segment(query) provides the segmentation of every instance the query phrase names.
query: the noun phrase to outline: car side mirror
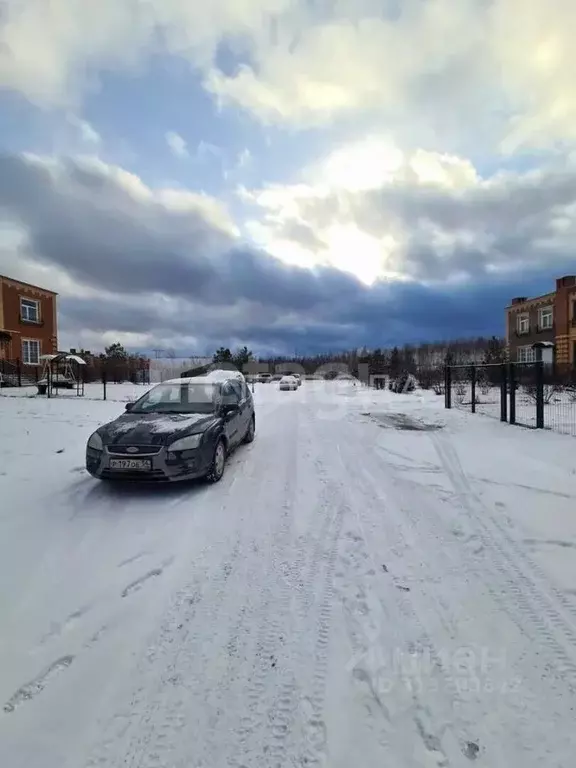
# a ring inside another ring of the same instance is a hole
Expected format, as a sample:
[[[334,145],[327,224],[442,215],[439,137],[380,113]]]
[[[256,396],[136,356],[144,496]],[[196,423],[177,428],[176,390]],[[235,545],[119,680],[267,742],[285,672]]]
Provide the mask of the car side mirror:
[[[131,411],[135,404],[134,402],[129,402],[125,404],[125,410],[126,412],[130,412]]]
[[[237,404],[229,403],[228,404],[224,404],[223,409],[223,413],[226,415],[231,415],[238,412],[239,411],[239,407]]]

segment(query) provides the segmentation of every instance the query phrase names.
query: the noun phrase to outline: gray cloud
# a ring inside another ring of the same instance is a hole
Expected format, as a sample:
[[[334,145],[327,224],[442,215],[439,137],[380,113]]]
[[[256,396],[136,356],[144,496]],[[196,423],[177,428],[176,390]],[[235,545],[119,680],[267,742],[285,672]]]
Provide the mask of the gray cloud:
[[[26,245],[10,263],[2,250],[2,268],[18,276],[23,269],[30,280],[36,265],[53,268],[54,281],[63,281],[60,324],[65,334],[97,333],[142,334],[154,345],[177,347],[181,338],[186,352],[202,352],[224,343],[246,343],[257,349],[291,352],[394,343],[502,331],[503,308],[513,294],[549,291],[555,274],[576,270],[570,236],[570,206],[576,202],[576,172],[572,170],[502,180],[498,184],[456,194],[440,188],[419,190],[400,185],[355,197],[349,211],[368,211],[362,223],[373,222],[375,234],[385,232],[385,221],[378,223],[378,205],[410,232],[402,263],[403,269],[420,280],[406,283],[378,283],[369,289],[351,276],[331,268],[308,270],[286,265],[263,252],[239,244],[224,214],[210,201],[194,196],[153,195],[137,178],[105,166],[69,162],[58,165],[24,157],[4,157],[0,159],[0,220],[25,236]],[[452,236],[454,244],[446,250],[429,234],[436,229]],[[495,264],[522,267],[522,272],[491,273],[487,266]],[[453,278],[462,272],[474,278],[465,283],[456,283]],[[564,222],[560,237],[552,223],[560,217]],[[80,288],[77,298],[69,282],[70,276]],[[467,241],[457,239],[460,232],[468,233]]]
[[[402,170],[394,181],[376,189],[353,191],[339,189],[330,194],[298,198],[294,218],[285,218],[278,227],[271,226],[270,231],[273,236],[303,244],[298,234],[291,238],[292,222],[304,221],[310,230],[326,231],[334,223],[353,224],[361,231],[380,239],[391,234],[403,244],[390,258],[387,266],[419,281],[444,280],[458,274],[476,278],[490,267],[510,271],[528,266],[536,268],[541,264],[571,262],[573,253],[567,246],[567,232],[576,235],[576,164],[569,162],[562,166],[520,175],[503,174],[488,181],[454,188],[421,182],[409,169]]]

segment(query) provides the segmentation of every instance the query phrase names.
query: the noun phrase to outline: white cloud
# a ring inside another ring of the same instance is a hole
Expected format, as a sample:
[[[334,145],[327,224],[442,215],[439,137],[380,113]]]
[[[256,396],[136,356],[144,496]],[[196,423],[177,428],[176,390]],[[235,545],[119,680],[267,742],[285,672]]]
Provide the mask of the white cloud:
[[[245,148],[239,153],[236,164],[236,168],[239,170],[244,169],[249,166],[252,162],[253,158],[251,153],[249,149]]]
[[[198,146],[196,153],[196,157],[200,160],[204,159],[208,157],[222,158],[222,150],[217,146],[209,142],[201,141]]]
[[[441,140],[444,125],[468,134],[497,126],[503,150],[510,151],[528,144],[548,147],[552,141],[576,139],[576,59],[572,53],[572,30],[576,28],[576,6],[569,0],[496,0],[492,3],[464,0],[456,4],[449,0],[437,0],[433,3],[405,2],[395,17],[378,12],[376,3],[332,2],[332,15],[323,19],[301,18],[298,33],[278,35],[276,40],[255,43],[250,63],[230,77],[213,68],[207,86],[225,103],[237,103],[267,123],[324,124],[336,117],[376,109],[391,117],[398,132],[408,124],[413,131],[415,120],[432,123],[419,133]],[[285,30],[289,30],[295,19],[285,20]]]
[[[161,347],[193,344],[195,333],[210,350],[224,343],[248,343],[282,351],[293,349],[295,337],[326,348],[382,342],[382,329],[388,322],[387,335],[395,344],[408,329],[419,339],[426,327],[432,335],[448,333],[456,323],[463,333],[477,333],[478,317],[493,318],[527,275],[546,272],[546,276],[574,272],[573,242],[576,231],[576,163],[519,175],[510,173],[483,180],[466,159],[423,151],[398,154],[386,137],[379,148],[374,135],[367,143],[383,163],[376,175],[362,173],[362,146],[357,141],[348,148],[360,167],[347,160],[345,145],[303,172],[299,184],[242,191],[242,200],[254,207],[259,217],[251,224],[254,238],[271,249],[276,260],[242,242],[228,211],[215,199],[186,189],[151,188],[135,174],[96,158],[0,157],[0,272],[53,288],[61,294],[62,332],[72,345],[96,346],[95,339],[118,337]],[[286,269],[281,260],[308,266],[330,263],[341,271]],[[369,285],[377,275],[391,278],[368,289],[342,272],[350,272]],[[489,285],[495,274],[509,285]]]
[[[165,137],[166,141],[171,151],[176,157],[183,158],[188,157],[189,155],[186,142],[178,133],[172,132],[166,132]]]
[[[80,138],[83,143],[95,146],[101,144],[101,136],[88,121],[84,120],[73,114],[68,114],[68,122],[78,130]]]
[[[288,185],[275,184],[251,191],[244,188],[238,190],[239,199],[256,206],[259,217],[247,222],[246,230],[258,244],[283,261],[301,266],[329,265],[354,274],[369,285],[379,278],[398,279],[402,277],[402,254],[409,239],[401,215],[376,204],[370,194],[377,195],[380,190],[430,188],[448,194],[476,188],[482,184],[472,164],[466,159],[420,150],[409,153],[402,152],[387,139],[371,136],[363,140],[343,145],[301,172],[301,182]]]
[[[273,184],[254,190],[239,188],[238,197],[256,213],[244,226],[255,242],[282,261],[303,266],[329,265],[353,274],[369,285],[380,279],[426,279],[426,273],[447,280],[473,271],[481,264],[496,264],[505,269],[517,269],[519,262],[542,259],[545,253],[567,253],[567,243],[576,225],[576,207],[571,182],[558,171],[520,175],[503,174],[487,180],[481,178],[469,159],[426,151],[401,152],[387,140],[372,136],[364,142],[356,142],[338,149],[300,174],[301,181],[289,185]],[[530,254],[525,248],[531,237]]]
[[[102,0],[95,5],[81,0],[4,0],[0,34],[0,84],[22,91],[30,98],[47,103],[69,103],[101,69],[133,68],[159,50],[190,60],[202,73],[207,88],[224,103],[242,107],[262,121],[297,126],[328,123],[335,118],[376,111],[397,137],[410,135],[413,144],[425,134],[444,147],[452,134],[470,136],[470,142],[486,136],[507,152],[529,145],[543,147],[576,140],[576,58],[572,52],[576,15],[574,0],[460,0],[385,2],[378,0],[330,0],[316,5],[303,0],[214,0],[211,4],[172,0],[150,0],[146,4],[125,0]],[[216,67],[216,55],[221,44],[228,44],[246,64],[229,76]]]

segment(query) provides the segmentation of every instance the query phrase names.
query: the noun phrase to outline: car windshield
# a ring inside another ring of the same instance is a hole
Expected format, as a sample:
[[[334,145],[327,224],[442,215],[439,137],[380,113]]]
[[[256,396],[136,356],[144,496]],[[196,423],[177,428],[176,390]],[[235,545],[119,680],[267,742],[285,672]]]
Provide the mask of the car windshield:
[[[131,413],[195,413],[206,414],[213,413],[216,409],[219,393],[219,388],[213,384],[199,383],[167,383],[156,386],[135,403]]]

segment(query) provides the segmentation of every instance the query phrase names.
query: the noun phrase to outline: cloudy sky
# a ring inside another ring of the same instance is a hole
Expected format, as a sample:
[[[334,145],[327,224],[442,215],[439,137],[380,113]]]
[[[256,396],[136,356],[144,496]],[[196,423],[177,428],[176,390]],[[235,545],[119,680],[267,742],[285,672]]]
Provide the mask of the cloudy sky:
[[[193,0],[2,0],[0,7],[0,272],[59,291],[61,345],[97,349],[117,339],[134,349],[168,348],[199,355],[223,344],[247,344],[256,351],[292,353],[503,332],[503,309],[512,296],[548,292],[556,276],[576,272],[576,58],[573,39],[576,23],[574,0],[215,0],[204,3]]]

